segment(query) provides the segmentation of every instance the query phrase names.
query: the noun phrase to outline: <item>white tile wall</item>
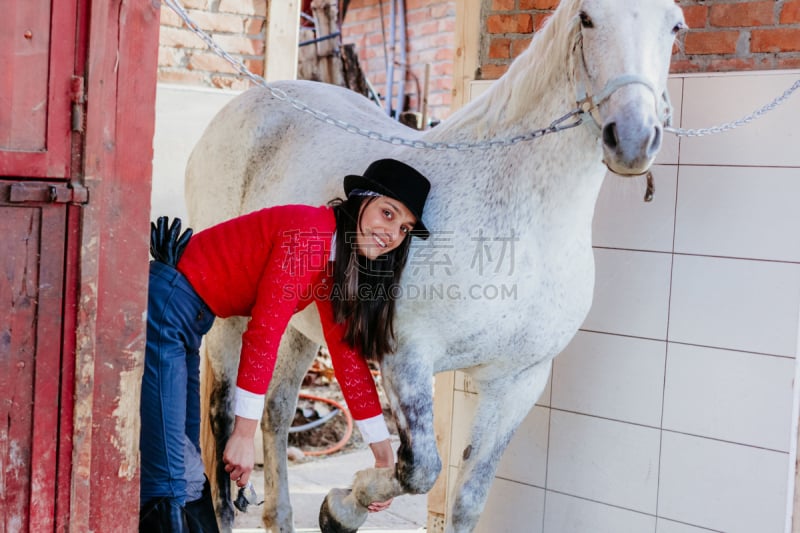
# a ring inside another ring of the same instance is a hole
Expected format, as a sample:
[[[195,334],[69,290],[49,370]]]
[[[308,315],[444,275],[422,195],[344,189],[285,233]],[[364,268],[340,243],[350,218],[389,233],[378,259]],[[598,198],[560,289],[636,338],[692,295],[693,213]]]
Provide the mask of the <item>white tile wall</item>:
[[[583,325],[584,329],[656,339],[666,339],[669,303],[670,272],[672,259],[670,254],[619,250],[595,248],[596,276],[593,305]]]
[[[790,359],[677,344],[670,344],[668,349],[664,405],[663,428],[723,440],[788,452],[790,447],[791,428],[787,421],[791,420],[795,361]]]
[[[784,261],[800,262],[800,240],[797,236],[800,225],[800,210],[796,201],[800,196],[800,168],[772,168],[713,166],[681,166],[675,232],[675,252],[680,253],[711,255]]]
[[[700,528],[668,520],[658,517],[656,527],[656,533],[709,533],[711,530],[704,528]]]
[[[646,188],[646,181],[644,177],[625,178],[608,173],[603,183],[595,211],[604,215],[594,217],[593,230],[593,241],[595,246],[602,247],[668,252],[672,252],[675,216],[675,202],[678,170],[676,166],[655,165],[652,169],[655,191],[652,201],[646,203],[643,199]]]
[[[674,255],[674,261],[670,307],[669,340],[686,343],[777,355],[794,356],[797,350],[798,318],[800,295],[800,264],[757,261],[699,256]]]
[[[492,485],[485,509],[474,533],[524,533],[543,533],[542,526],[542,518],[544,514],[544,507],[545,491],[542,489],[501,479],[497,479]],[[519,521],[520,511],[527,517],[521,530]]]
[[[581,331],[554,363],[552,404],[554,408],[656,427],[661,422],[666,342],[656,341]]]
[[[788,454],[691,436],[672,433],[664,431],[661,453],[660,478],[658,513],[662,517],[727,533],[779,533],[784,530],[785,518],[787,469],[789,465]]]
[[[695,138],[668,136],[653,171],[656,183],[655,202],[643,203],[644,180],[608,176],[600,193],[594,223],[596,282],[594,304],[579,334],[555,361],[549,387],[513,439],[500,467],[479,527],[480,533],[503,531],[542,533],[787,533],[787,501],[792,502],[795,458],[792,406],[798,393],[794,384],[800,317],[800,136],[800,94],[769,115],[731,133]],[[800,77],[800,71],[672,77],[669,86],[678,127],[705,127],[737,119],[774,98]],[[450,471],[455,471],[466,439],[466,420],[478,400],[466,378],[457,384]]]
[[[549,491],[546,496],[544,533],[638,533],[654,531],[655,517],[586,500],[555,492]]]
[[[800,167],[800,129],[795,121],[800,114],[800,99],[796,94],[774,111],[743,127],[722,134],[684,138],[680,142],[680,163],[684,165],[771,166]],[[720,76],[688,76],[684,81],[684,89],[681,128],[705,128],[735,121],[762,107],[784,92],[799,78],[798,71],[774,71]]]
[[[576,414],[552,410],[551,417],[547,488],[552,490],[641,512],[655,514],[658,482],[658,471],[660,432],[656,429]]]

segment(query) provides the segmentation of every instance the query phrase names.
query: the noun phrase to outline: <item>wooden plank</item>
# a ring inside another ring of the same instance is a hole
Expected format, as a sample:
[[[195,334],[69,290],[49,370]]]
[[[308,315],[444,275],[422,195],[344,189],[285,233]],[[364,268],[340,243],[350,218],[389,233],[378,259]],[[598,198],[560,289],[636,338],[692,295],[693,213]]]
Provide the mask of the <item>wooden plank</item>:
[[[55,530],[61,532],[70,531],[70,514],[72,494],[72,458],[73,450],[76,344],[78,301],[80,278],[80,227],[82,207],[77,205],[66,205],[67,219],[65,225],[66,245],[64,267],[64,286],[62,320],[63,335],[62,340],[62,362],[60,372],[61,383],[60,388],[60,408],[58,429],[59,435],[56,480],[56,498],[54,514],[55,522]]]
[[[454,60],[451,111],[455,111],[467,103],[469,96],[469,82],[475,79],[479,64],[479,60],[481,0],[457,0],[456,6],[455,44],[456,48]]]
[[[442,533],[444,529],[444,518],[447,512],[448,503],[447,492],[448,487],[451,437],[454,400],[455,371],[436,374],[434,388],[434,431],[437,443],[437,447],[442,463],[442,470],[434,486],[428,495],[427,504],[428,511],[427,532],[432,533]]]
[[[0,181],[0,247],[5,253],[0,256],[0,267],[5,274],[0,279],[0,305],[5,311],[0,317],[0,387],[4,392],[5,401],[0,404],[0,419],[5,421],[0,430],[0,477],[4,489],[0,498],[0,531],[52,531],[54,527],[59,420],[59,396],[61,352],[61,320],[63,279],[65,206],[54,204],[3,204],[14,181]]]
[[[139,395],[145,336],[150,191],[159,21],[159,4],[154,2],[92,0],[89,5],[89,53],[86,68],[87,103],[83,180],[91,194],[91,202],[81,210],[80,279],[76,344],[76,363],[72,490],[69,528],[75,531],[138,531],[139,488],[138,483]]]
[[[298,35],[300,16],[300,0],[269,0],[267,10],[265,62],[265,77],[266,81],[287,80],[293,80],[297,78],[298,51]]]
[[[452,430],[453,397],[455,381],[453,372],[436,375],[436,393],[434,399],[434,430],[442,459],[443,466],[442,471],[428,497],[428,532],[437,533],[444,530],[444,521],[448,511],[447,490],[449,486],[449,452]],[[456,111],[469,101],[469,83],[474,80],[479,64],[479,53],[481,0],[456,0],[455,44],[456,48],[453,72],[451,111]]]
[[[13,2],[4,7],[4,16],[0,18],[0,64],[4,65],[0,78],[0,150],[38,151],[46,148],[48,69],[50,58],[50,0],[31,0],[27,2]]]
[[[63,204],[44,204],[41,209],[41,227],[39,261],[39,283],[36,340],[36,351],[34,392],[32,448],[30,517],[31,531],[53,531],[55,522],[56,480],[60,423],[59,409],[61,376],[63,288],[66,208]]]
[[[32,452],[34,371],[36,343],[36,319],[38,295],[38,265],[40,213],[38,209],[0,206],[0,246],[5,252],[0,257],[0,266],[4,275],[0,277],[0,308],[4,309],[0,317],[0,388],[3,392],[3,400],[0,404],[0,419],[4,420],[0,428],[0,484],[3,488],[0,500],[0,531],[28,531],[30,527],[28,508],[30,497]]]
[[[71,116],[70,85],[75,61],[76,0],[32,0],[11,2],[0,21],[0,63],[4,67],[0,75],[0,176],[64,178],[70,178]]]

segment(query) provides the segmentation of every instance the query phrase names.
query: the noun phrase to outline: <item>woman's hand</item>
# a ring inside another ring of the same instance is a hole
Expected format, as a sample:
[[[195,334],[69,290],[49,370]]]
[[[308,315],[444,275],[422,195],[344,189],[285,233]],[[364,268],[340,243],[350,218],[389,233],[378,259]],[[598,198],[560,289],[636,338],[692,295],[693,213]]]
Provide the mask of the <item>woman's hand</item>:
[[[390,439],[369,444],[375,458],[375,468],[393,468],[395,464],[394,452],[391,446]],[[388,509],[394,499],[390,499],[384,502],[372,502],[367,508],[369,512],[379,512]]]
[[[258,424],[258,420],[244,418],[237,416],[235,421],[234,430],[229,438],[223,453],[223,461],[225,465],[225,471],[229,473],[231,480],[236,482],[238,487],[246,486],[254,466],[254,437]]]

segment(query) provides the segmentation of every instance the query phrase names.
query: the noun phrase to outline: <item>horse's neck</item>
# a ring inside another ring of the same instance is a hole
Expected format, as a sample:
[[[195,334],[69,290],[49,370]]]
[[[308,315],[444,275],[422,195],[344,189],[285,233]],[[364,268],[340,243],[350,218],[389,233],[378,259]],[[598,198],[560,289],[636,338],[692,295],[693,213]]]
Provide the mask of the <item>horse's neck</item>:
[[[590,222],[604,172],[597,138],[588,128],[580,127],[509,146],[472,150],[457,157],[470,166],[467,175],[448,183],[448,189],[468,204],[482,205],[491,204],[509,216],[503,218],[511,224],[521,224],[535,214],[542,222],[557,228],[575,224],[586,227]],[[557,72],[545,86],[551,89],[537,94],[524,94],[524,88],[530,86],[526,71],[521,70],[498,81],[481,97],[426,134],[426,140],[445,142],[477,142],[510,138],[545,127],[575,107],[574,88],[565,71]]]
[[[510,73],[495,82],[485,93],[456,112],[434,129],[428,131],[424,137],[428,141],[457,142],[475,142],[508,138],[548,126],[553,120],[575,107],[574,86],[565,73],[561,73],[546,84],[550,90],[531,93],[527,88],[526,72],[519,68],[520,72]]]

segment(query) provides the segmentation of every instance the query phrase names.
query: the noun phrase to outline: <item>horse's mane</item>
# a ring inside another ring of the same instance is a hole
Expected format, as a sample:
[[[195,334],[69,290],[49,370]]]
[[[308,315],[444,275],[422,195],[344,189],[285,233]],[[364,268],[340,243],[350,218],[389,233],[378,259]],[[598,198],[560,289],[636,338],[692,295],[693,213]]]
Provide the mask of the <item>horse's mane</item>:
[[[558,8],[535,35],[529,47],[513,61],[506,73],[494,83],[487,92],[455,114],[452,118],[461,115],[459,122],[461,127],[468,124],[481,125],[484,130],[490,123],[489,129],[504,128],[510,124],[516,123],[532,110],[543,96],[560,88],[554,84],[565,80],[556,79],[566,74],[566,79],[573,79],[575,70],[575,51],[579,49],[580,36],[578,11],[581,0],[562,0]],[[569,110],[563,108],[562,113]]]
[[[580,37],[578,10],[581,0],[562,0],[558,8],[546,22],[538,34],[534,36],[530,46],[511,64],[507,73],[501,79],[499,83],[512,86],[510,91],[513,96],[513,87],[525,89],[525,94],[509,100],[511,117],[518,118],[530,108],[530,98],[536,98],[545,93],[553,90],[554,78],[560,73],[566,72],[569,77],[573,76],[575,55]],[[523,110],[515,109],[524,106]]]

